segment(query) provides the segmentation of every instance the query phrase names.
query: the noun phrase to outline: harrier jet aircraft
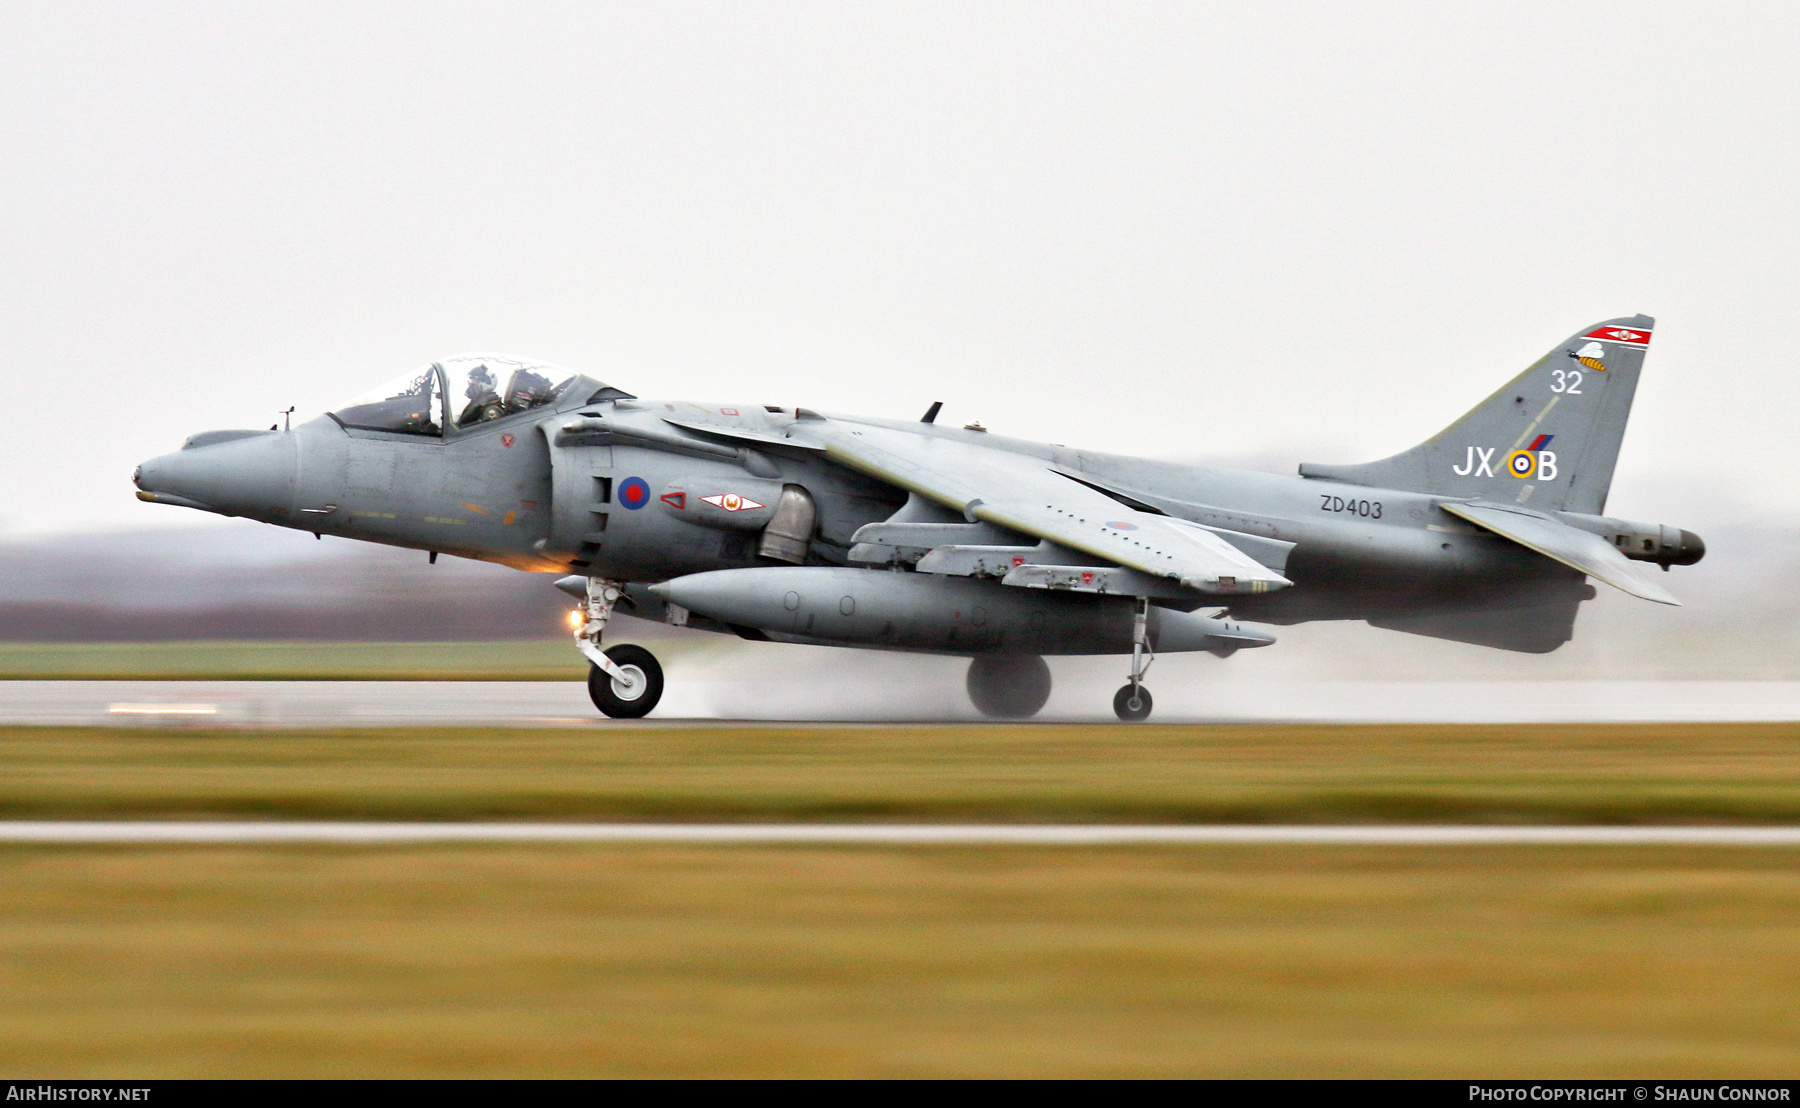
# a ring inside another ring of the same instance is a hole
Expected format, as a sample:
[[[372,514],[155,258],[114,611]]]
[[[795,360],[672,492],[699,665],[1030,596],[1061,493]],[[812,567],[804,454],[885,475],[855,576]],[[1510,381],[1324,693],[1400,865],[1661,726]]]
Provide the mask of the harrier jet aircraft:
[[[660,663],[638,644],[600,645],[613,612],[757,640],[968,656],[967,692],[981,713],[1015,719],[1036,714],[1051,692],[1044,654],[1128,654],[1129,673],[1113,704],[1121,720],[1145,720],[1153,702],[1143,679],[1157,653],[1203,651],[1222,656],[1275,641],[1260,625],[1359,619],[1379,628],[1515,651],[1548,653],[1569,639],[1590,578],[1654,603],[1679,603],[1641,564],[1692,565],[1705,549],[1691,531],[1602,514],[1654,320],[1638,315],[1582,329],[1427,442],[1385,460],[1355,465],[1302,464],[1292,477],[1150,460],[1006,438],[978,426],[939,426],[937,403],[916,422],[821,413],[798,406],[646,400],[599,381],[527,359],[478,353],[431,363],[297,428],[203,432],[136,470],[138,498],[309,531],[563,574],[556,584],[579,598],[574,643],[589,662],[592,701],[608,717],[645,716],[664,689]]]

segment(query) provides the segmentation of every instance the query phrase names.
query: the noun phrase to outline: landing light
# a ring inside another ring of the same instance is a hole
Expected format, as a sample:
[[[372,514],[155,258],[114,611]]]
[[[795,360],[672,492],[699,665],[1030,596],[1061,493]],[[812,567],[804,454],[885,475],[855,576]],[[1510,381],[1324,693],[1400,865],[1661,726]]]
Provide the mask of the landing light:
[[[568,614],[567,621],[571,630],[579,630],[584,620],[582,611],[579,609],[573,609]]]

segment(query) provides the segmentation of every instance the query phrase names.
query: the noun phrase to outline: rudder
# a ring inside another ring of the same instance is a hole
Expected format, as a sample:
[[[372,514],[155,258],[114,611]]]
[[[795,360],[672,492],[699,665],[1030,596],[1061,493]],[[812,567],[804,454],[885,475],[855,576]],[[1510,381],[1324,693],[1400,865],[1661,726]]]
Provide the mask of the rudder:
[[[1655,320],[1639,314],[1594,325],[1570,337],[1454,423],[1421,445],[1381,461],[1345,466],[1301,464],[1301,476],[1369,486],[1528,505],[1533,508],[1602,514]]]

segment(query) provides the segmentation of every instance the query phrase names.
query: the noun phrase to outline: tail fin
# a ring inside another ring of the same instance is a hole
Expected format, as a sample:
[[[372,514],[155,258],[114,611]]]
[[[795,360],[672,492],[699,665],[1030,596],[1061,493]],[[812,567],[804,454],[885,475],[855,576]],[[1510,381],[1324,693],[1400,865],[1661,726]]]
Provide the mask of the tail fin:
[[[1654,320],[1642,315],[1606,321],[1573,335],[1456,422],[1421,445],[1384,460],[1360,465],[1333,466],[1301,464],[1300,475],[1362,485],[1521,504],[1534,508],[1602,514]]]

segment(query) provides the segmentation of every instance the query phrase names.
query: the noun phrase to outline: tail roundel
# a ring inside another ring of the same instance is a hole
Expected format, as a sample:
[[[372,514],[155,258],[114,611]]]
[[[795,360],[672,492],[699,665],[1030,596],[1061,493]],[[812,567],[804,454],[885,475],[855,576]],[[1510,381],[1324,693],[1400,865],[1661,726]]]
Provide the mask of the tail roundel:
[[[1651,317],[1639,315],[1605,321],[1572,335],[1460,419],[1421,445],[1384,460],[1357,465],[1301,464],[1300,475],[1360,485],[1527,505],[1533,508],[1602,515],[1639,376],[1655,325]]]

